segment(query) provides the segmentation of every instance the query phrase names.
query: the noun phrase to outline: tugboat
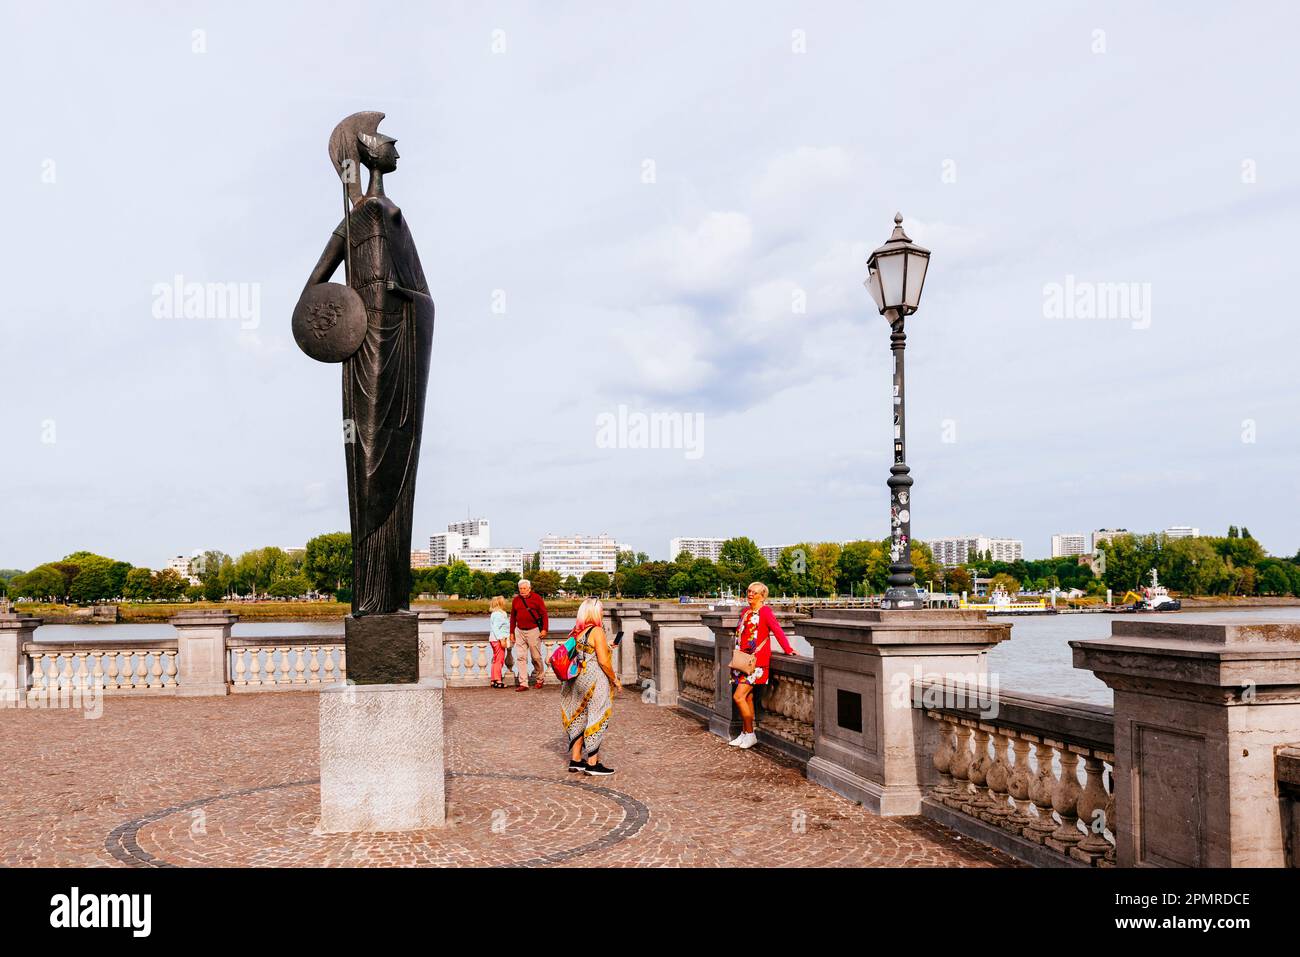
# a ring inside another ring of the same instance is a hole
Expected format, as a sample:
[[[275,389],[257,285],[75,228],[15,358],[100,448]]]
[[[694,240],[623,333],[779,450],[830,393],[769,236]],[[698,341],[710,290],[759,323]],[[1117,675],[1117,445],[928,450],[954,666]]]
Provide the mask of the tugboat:
[[[1133,611],[1175,611],[1181,609],[1181,601],[1171,596],[1166,588],[1158,583],[1157,570],[1153,567],[1150,571],[1151,577],[1151,586],[1142,588],[1142,597],[1133,604]]]

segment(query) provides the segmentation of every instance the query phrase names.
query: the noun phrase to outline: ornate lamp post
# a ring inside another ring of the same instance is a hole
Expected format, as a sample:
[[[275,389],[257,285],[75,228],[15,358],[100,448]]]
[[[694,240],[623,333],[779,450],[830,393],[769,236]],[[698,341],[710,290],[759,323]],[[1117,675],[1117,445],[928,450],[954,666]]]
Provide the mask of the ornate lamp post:
[[[868,261],[869,276],[865,283],[880,312],[890,324],[893,373],[894,462],[888,482],[891,492],[891,562],[887,588],[881,608],[920,608],[923,604],[915,586],[914,570],[911,561],[911,487],[913,483],[905,458],[905,438],[904,319],[917,310],[931,252],[913,243],[903,230],[901,212],[895,217],[895,227],[889,240],[874,251]]]

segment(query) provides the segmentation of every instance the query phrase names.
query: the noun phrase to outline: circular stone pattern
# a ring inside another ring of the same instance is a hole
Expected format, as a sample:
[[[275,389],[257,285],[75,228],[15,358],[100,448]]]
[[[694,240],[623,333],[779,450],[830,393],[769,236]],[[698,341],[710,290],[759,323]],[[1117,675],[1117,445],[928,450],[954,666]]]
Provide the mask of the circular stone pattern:
[[[118,826],[105,841],[105,849],[116,860],[134,866],[541,866],[561,864],[615,845],[640,831],[649,819],[648,807],[635,799],[575,774],[564,780],[531,775],[449,772],[447,776],[447,825],[443,828],[400,832],[324,834],[315,831],[319,818],[319,780],[306,780],[235,791],[156,811]]]

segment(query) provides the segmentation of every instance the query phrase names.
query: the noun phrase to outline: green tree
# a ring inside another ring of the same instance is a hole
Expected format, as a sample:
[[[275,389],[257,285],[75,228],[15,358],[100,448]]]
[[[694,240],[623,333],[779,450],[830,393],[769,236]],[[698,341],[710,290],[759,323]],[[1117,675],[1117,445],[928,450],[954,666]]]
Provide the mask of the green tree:
[[[152,576],[152,589],[154,597],[163,601],[177,601],[185,592],[189,582],[171,567],[161,570]]]
[[[742,536],[725,540],[720,549],[718,566],[741,577],[750,570],[758,566],[767,564],[760,549],[750,538]]]
[[[557,572],[550,570],[538,570],[530,578],[533,590],[545,598],[551,597],[558,593],[561,585],[561,579]]]
[[[269,595],[279,598],[291,598],[303,596],[310,590],[311,586],[305,576],[299,574],[293,576],[281,577],[272,583],[269,590]]]
[[[28,597],[35,600],[58,599],[62,598],[65,585],[64,576],[48,565],[41,565],[28,572],[15,576],[10,583],[11,593],[16,597]]]
[[[716,593],[720,586],[722,579],[718,568],[710,559],[700,558],[692,561],[686,573],[688,577],[690,591],[695,594],[702,595],[708,595]]]
[[[777,562],[777,579],[782,590],[789,594],[800,596],[809,596],[816,593],[816,584],[810,571],[811,565],[812,546],[808,543],[801,543],[784,548]]]
[[[137,567],[130,570],[127,575],[124,590],[124,597],[132,601],[146,601],[154,598],[153,585],[153,572],[147,568]]]
[[[457,560],[449,564],[444,588],[448,595],[468,596],[473,585],[472,573],[465,562]]]
[[[678,595],[685,595],[689,593],[691,580],[689,574],[683,571],[677,571],[671,577],[668,582],[668,590],[672,593]]]
[[[809,562],[809,573],[814,587],[818,595],[830,596],[836,594],[841,553],[841,547],[838,543],[824,542],[812,546]]]
[[[603,596],[610,588],[610,577],[605,573],[597,571],[592,571],[585,574],[581,580],[581,588],[587,595]]]
[[[353,552],[350,532],[336,532],[316,536],[307,542],[304,559],[304,573],[313,586],[320,591],[332,593],[342,588],[350,588],[352,584],[352,572]]]
[[[619,584],[619,594],[629,598],[643,598],[649,596],[654,586],[653,579],[644,569],[641,564],[621,572],[622,580]]]

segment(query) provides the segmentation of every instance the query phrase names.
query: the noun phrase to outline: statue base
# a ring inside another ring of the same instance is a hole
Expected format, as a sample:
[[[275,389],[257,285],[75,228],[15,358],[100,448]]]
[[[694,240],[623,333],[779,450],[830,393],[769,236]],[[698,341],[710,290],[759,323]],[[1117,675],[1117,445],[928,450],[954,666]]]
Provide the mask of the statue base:
[[[413,684],[420,680],[419,650],[419,614],[407,610],[360,616],[350,615],[345,619],[346,679],[358,685],[390,685]]]
[[[423,684],[337,685],[322,690],[319,700],[321,833],[401,831],[443,826],[445,822],[445,779],[443,723],[443,680],[427,679]]]

